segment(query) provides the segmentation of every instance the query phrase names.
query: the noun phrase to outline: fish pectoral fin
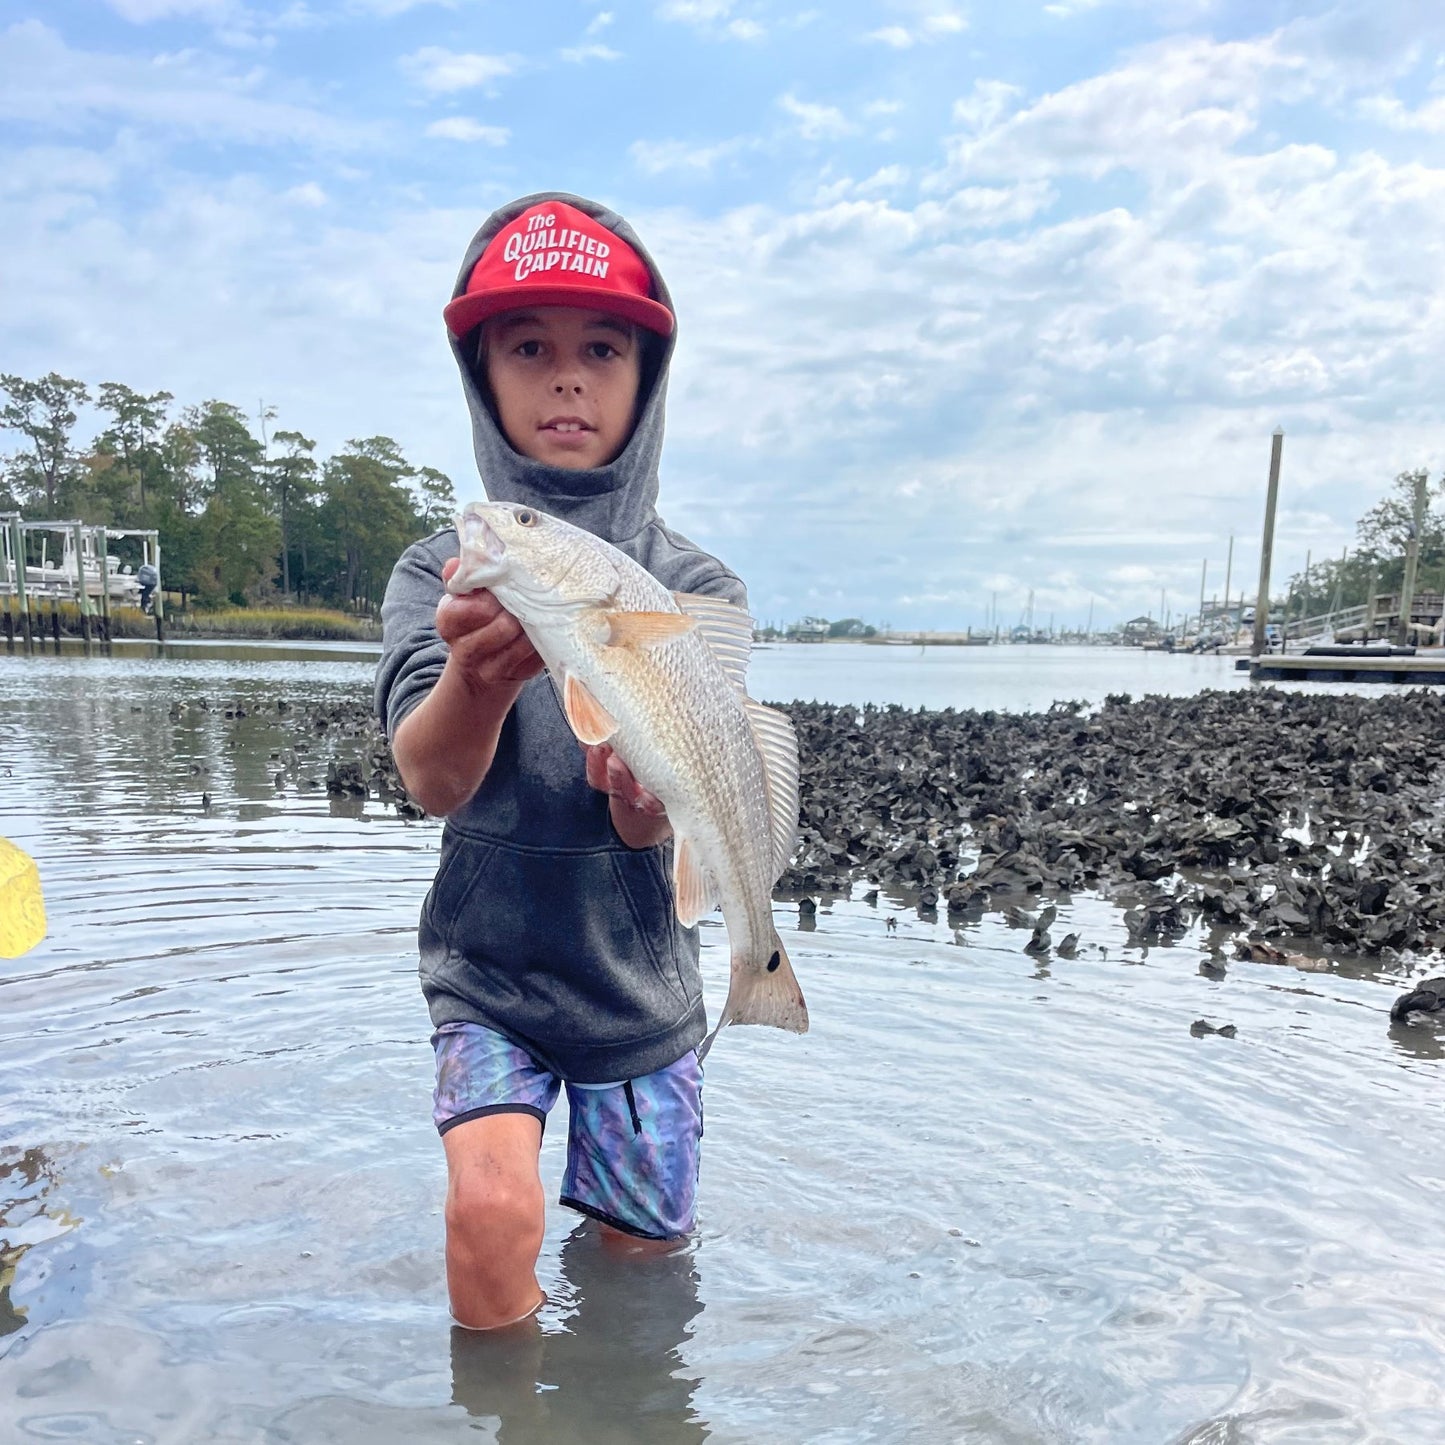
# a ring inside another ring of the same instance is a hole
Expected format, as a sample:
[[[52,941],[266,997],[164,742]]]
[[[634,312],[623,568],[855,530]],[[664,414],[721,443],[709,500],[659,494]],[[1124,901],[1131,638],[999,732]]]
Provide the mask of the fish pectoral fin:
[[[696,850],[687,838],[678,838],[675,843],[673,881],[676,912],[679,920],[685,927],[694,927],[701,917],[713,911],[715,902]]]
[[[579,741],[586,745],[602,744],[617,731],[617,722],[576,676],[568,673],[563,684],[563,709],[568,722]]]
[[[602,613],[602,620],[607,626],[606,646],[635,649],[659,646],[691,631],[698,625],[695,619],[681,612],[614,611]]]

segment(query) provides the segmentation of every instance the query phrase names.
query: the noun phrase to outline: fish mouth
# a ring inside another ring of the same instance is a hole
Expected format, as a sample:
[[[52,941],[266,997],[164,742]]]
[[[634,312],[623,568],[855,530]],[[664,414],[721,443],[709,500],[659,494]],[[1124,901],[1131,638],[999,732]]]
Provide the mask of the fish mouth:
[[[497,565],[503,560],[506,550],[504,543],[485,518],[472,514],[465,518],[464,542],[475,561],[482,564]]]
[[[495,583],[505,572],[506,547],[499,535],[479,513],[468,509],[456,520],[460,543],[460,563],[447,584],[447,590],[456,596]]]

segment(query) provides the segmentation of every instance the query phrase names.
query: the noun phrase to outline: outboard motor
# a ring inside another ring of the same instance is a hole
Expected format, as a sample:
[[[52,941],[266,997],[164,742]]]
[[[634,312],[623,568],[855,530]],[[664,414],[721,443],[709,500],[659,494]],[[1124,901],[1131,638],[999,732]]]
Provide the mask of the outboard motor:
[[[140,588],[140,605],[143,613],[152,614],[154,605],[154,594],[160,583],[159,570],[149,563],[144,563],[138,569],[136,575]]]

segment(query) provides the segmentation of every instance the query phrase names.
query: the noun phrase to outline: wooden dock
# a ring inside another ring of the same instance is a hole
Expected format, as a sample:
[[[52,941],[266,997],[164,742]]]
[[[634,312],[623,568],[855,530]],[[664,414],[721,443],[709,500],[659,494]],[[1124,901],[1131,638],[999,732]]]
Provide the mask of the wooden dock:
[[[1445,650],[1433,650],[1413,656],[1358,657],[1291,655],[1267,655],[1239,662],[1241,667],[1247,665],[1251,680],[1264,681],[1304,681],[1358,683],[1371,682],[1413,685],[1445,684]]]

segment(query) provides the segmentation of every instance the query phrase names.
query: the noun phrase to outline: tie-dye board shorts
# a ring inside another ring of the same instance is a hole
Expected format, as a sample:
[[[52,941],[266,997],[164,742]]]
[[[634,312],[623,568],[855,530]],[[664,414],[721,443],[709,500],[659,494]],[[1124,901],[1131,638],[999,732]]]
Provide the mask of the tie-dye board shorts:
[[[674,1063],[645,1077],[596,1087],[565,1083],[570,1111],[567,1162],[559,1202],[630,1234],[647,1238],[674,1238],[693,1229],[703,1127],[701,1094],[703,1070],[693,1050]],[[529,1053],[496,1032],[475,1024],[459,1022],[442,1025],[432,1037],[437,1067],[433,1117],[440,1134],[471,1119],[507,1112],[530,1113],[544,1123],[565,1082],[538,1064]]]

